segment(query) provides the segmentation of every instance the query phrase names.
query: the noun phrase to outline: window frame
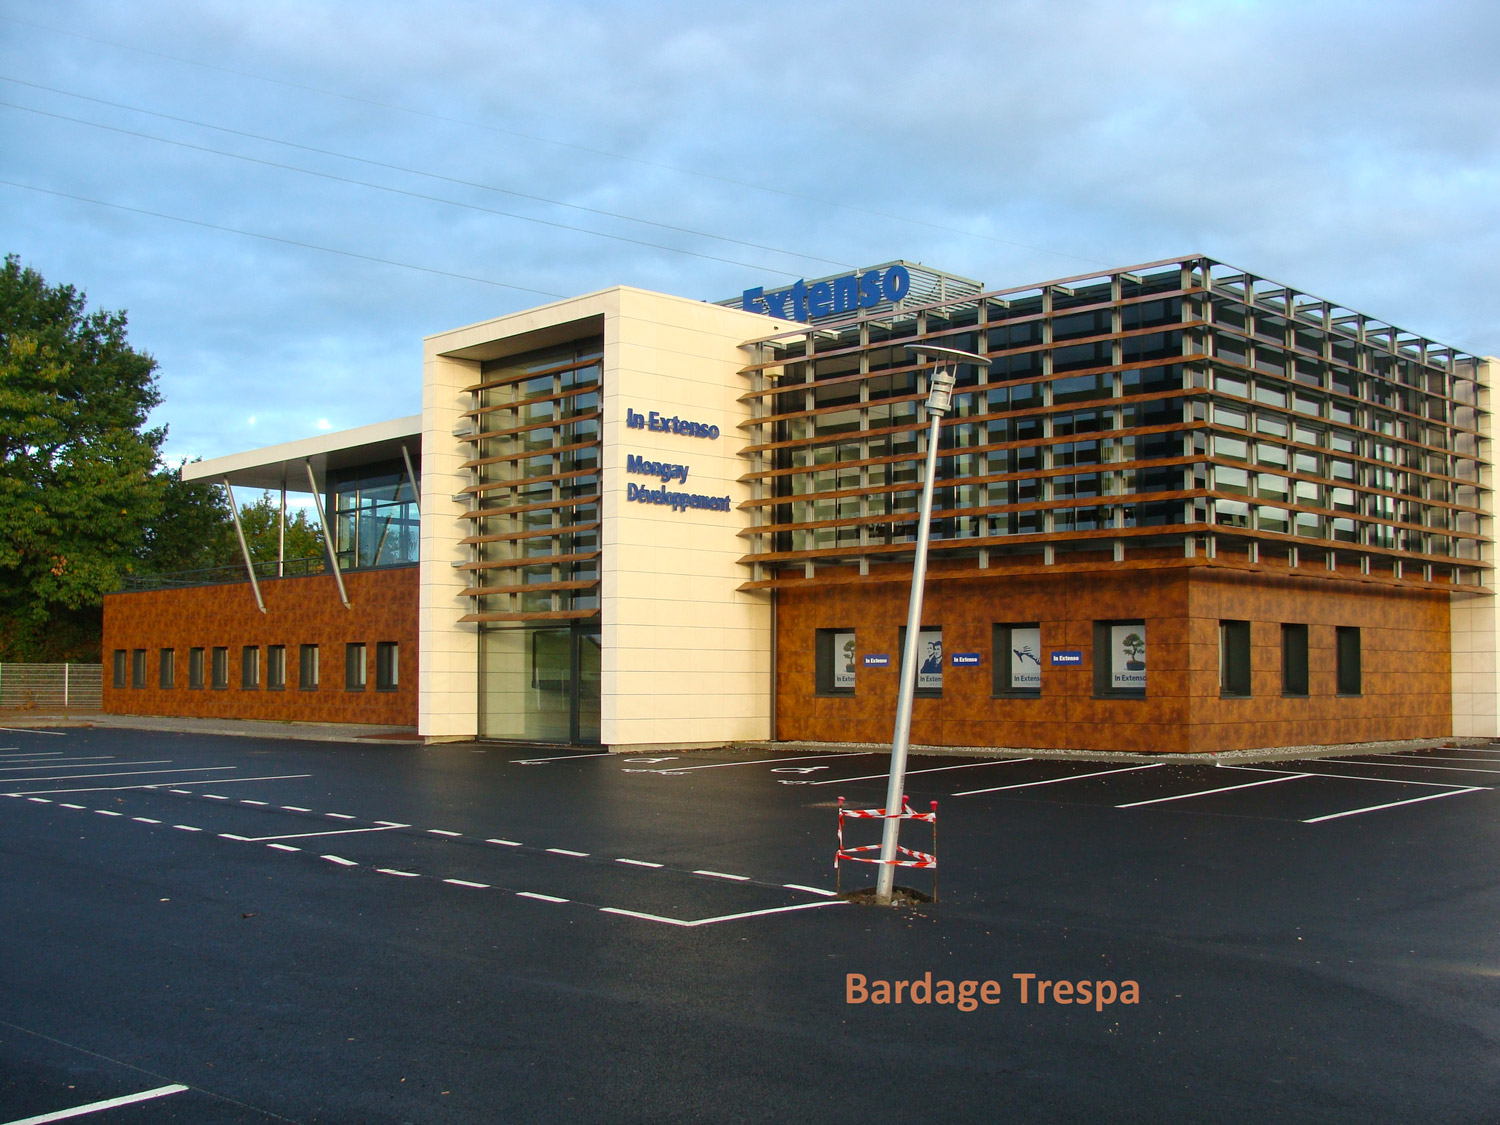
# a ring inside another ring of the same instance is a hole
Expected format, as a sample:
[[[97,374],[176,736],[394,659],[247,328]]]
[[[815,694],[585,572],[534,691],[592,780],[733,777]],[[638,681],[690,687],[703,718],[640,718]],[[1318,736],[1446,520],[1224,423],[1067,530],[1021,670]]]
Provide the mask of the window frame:
[[[241,690],[260,690],[261,671],[260,650],[258,645],[244,645],[241,651]]]
[[[1282,696],[1290,698],[1306,698],[1309,694],[1308,625],[1304,623],[1281,623],[1281,670]]]
[[[364,642],[348,642],[345,646],[345,690],[351,692],[364,692],[368,686],[368,660],[367,647]]]
[[[1124,699],[1142,699],[1147,697],[1149,682],[1149,674],[1145,665],[1138,671],[1148,672],[1140,688],[1114,686],[1113,681],[1115,671],[1113,661],[1113,629],[1126,627],[1138,630],[1146,647],[1142,649],[1143,654],[1150,651],[1146,622],[1143,618],[1094,620],[1093,627],[1092,646],[1094,693],[1095,698]],[[1125,671],[1137,671],[1127,667]]]
[[[826,627],[815,630],[814,664],[815,695],[830,697],[850,697],[857,694],[858,680],[857,669],[858,633],[856,629],[848,627]],[[839,637],[849,636],[854,646],[854,669],[849,673],[852,683],[846,687],[836,685]]]
[[[206,659],[205,648],[201,646],[197,646],[189,648],[189,681],[188,686],[190,690],[202,690],[205,686],[205,671]]]
[[[992,698],[1039,698],[1042,693],[1041,661],[1042,643],[1040,622],[996,623],[992,625]],[[1014,669],[1011,658],[1014,652],[1014,634],[1019,630],[1036,630],[1037,685],[1033,687],[1025,686],[1016,687],[1013,680]]]
[[[916,697],[931,698],[939,698],[943,696],[945,662],[948,656],[943,636],[943,625],[922,625],[918,632],[918,671],[913,692]],[[921,647],[924,637],[930,637],[935,634],[940,648],[938,667],[939,684],[936,688],[921,686]],[[897,667],[899,674],[903,666],[905,654],[907,626],[901,625],[898,636],[899,648]]]
[[[159,666],[158,685],[161,690],[175,690],[175,648],[160,648],[159,653]]]
[[[1252,658],[1252,624],[1246,620],[1219,620],[1219,633],[1220,697],[1228,699],[1251,698],[1253,693]]]
[[[228,646],[213,646],[210,655],[210,684],[211,690],[227,690],[229,686],[228,659]]]
[[[399,690],[399,642],[391,641],[382,641],[376,643],[376,667],[375,690],[381,692],[393,692]]]
[[[320,687],[320,665],[319,644],[299,644],[298,665],[300,691],[317,691]]]
[[[265,673],[265,687],[267,691],[284,691],[286,686],[286,645],[268,645],[266,650]]]
[[[114,649],[113,654],[113,665],[112,688],[117,689],[126,689],[128,685],[128,649]]]
[[[1362,696],[1362,648],[1361,629],[1356,626],[1335,626],[1336,673],[1336,690],[1338,695],[1344,697]]]
[[[147,650],[143,648],[136,648],[131,650],[131,690],[138,690],[145,689],[147,685]]]

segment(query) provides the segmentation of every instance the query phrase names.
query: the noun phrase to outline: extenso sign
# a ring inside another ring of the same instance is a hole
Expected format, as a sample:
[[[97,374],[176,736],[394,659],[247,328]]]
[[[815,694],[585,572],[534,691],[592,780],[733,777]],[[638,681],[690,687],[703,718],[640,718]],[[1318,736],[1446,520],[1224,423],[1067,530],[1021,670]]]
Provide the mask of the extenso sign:
[[[783,319],[806,322],[812,319],[874,307],[883,301],[898,302],[911,291],[911,275],[904,265],[893,265],[884,271],[868,270],[808,284],[802,279],[786,289],[767,292],[760,287],[743,290],[741,308],[746,311],[765,313]]]

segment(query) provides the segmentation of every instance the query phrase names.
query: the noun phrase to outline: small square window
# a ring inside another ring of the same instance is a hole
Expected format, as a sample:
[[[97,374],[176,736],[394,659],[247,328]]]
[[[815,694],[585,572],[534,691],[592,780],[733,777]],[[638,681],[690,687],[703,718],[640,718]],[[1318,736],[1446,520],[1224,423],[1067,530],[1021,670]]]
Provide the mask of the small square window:
[[[1246,621],[1219,621],[1220,657],[1220,694],[1225,697],[1249,697],[1252,692],[1251,664],[1251,638],[1250,623]]]
[[[301,644],[299,648],[299,689],[306,691],[317,690],[319,686],[319,646],[315,644]]]
[[[1036,696],[1041,694],[1040,625],[1034,622],[1023,624],[995,624],[992,631],[992,657],[993,695],[998,696]]]
[[[817,629],[815,639],[815,672],[816,692],[820,695],[851,695],[855,694],[856,635],[853,629]]]
[[[243,690],[254,690],[260,687],[260,655],[258,646],[243,646],[242,651],[242,681],[241,686]]]
[[[915,690],[916,695],[940,696],[942,692],[944,655],[942,626],[923,628],[919,630],[917,644],[917,668]],[[906,627],[902,626],[900,632],[901,654],[904,661],[906,645]]]
[[[123,689],[127,687],[128,681],[128,650],[118,649],[113,652],[113,675],[112,686],[117,689]]]
[[[1143,620],[1095,621],[1093,628],[1094,691],[1096,696],[1142,697],[1146,695],[1147,677],[1147,631]]]
[[[397,642],[377,642],[376,691],[396,691],[399,686],[399,647]]]
[[[175,687],[175,650],[168,648],[160,649],[159,658],[159,685],[161,689],[171,689]]]
[[[205,681],[205,650],[201,647],[192,647],[189,652],[189,689],[203,689]]]
[[[284,690],[286,685],[286,650],[284,645],[272,645],[267,647],[266,660],[266,684],[267,690]]]
[[[346,645],[345,686],[347,691],[365,691],[367,684],[367,660],[366,645],[362,643],[350,643]]]
[[[211,685],[213,689],[227,689],[229,680],[228,669],[228,646],[216,646],[212,649],[211,664]]]
[[[1309,683],[1308,668],[1308,625],[1299,623],[1284,623],[1281,627],[1282,659],[1282,694],[1288,696],[1307,696]]]

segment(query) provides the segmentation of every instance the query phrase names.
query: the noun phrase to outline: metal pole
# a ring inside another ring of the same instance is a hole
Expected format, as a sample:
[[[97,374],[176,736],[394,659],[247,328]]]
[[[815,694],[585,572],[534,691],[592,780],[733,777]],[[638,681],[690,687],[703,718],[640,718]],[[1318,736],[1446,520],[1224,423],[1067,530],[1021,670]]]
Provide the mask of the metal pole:
[[[332,535],[326,517],[321,497],[310,462],[305,460],[304,465],[324,539],[326,556],[341,599],[346,609],[350,608],[350,604],[339,567]]]
[[[252,589],[258,608],[263,614],[267,612],[260,591],[253,563],[243,531],[236,500],[227,476],[223,481],[229,501],[234,525]]]
[[[891,762],[875,900],[881,904],[889,904],[893,895],[896,851],[901,823],[900,816],[918,660],[919,640],[939,434],[942,415],[934,412],[930,420],[924,483],[920,505],[919,525],[901,667]]]
[[[930,418],[926,463],[920,504],[918,534],[903,651],[897,709],[876,890],[876,903],[889,906],[893,897],[896,860],[904,798],[904,782],[917,670],[918,647],[927,562],[941,420],[950,406],[958,365],[962,362],[988,364],[987,357],[966,351],[918,344],[907,346],[910,351],[935,357],[926,407]]]
[[[277,577],[284,577],[286,516],[286,488],[285,469],[283,468],[280,496],[278,531],[278,546]]]

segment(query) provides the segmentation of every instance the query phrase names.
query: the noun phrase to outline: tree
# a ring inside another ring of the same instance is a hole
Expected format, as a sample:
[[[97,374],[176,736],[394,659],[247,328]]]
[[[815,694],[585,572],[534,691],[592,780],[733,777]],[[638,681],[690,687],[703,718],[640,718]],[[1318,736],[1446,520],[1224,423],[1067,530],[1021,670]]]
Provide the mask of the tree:
[[[252,558],[257,561],[274,561],[278,556],[279,530],[279,504],[270,492],[266,492],[257,500],[240,508],[240,520]],[[287,512],[284,558],[289,559],[320,557],[324,554],[322,529],[309,518],[306,508]],[[234,561],[242,561],[231,522],[229,532]]]
[[[40,660],[83,656],[92,620],[93,654],[98,652],[98,617],[103,595],[119,586],[122,575],[138,557],[146,529],[161,511],[165,484],[156,469],[165,428],[146,428],[148,413],[160,403],[153,357],[128,345],[124,312],[86,311],[86,297],[71,286],[49,286],[39,274],[9,254],[0,273],[0,565],[0,658]]]

